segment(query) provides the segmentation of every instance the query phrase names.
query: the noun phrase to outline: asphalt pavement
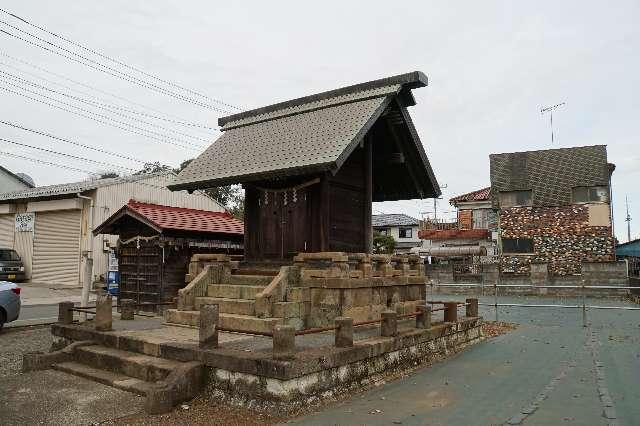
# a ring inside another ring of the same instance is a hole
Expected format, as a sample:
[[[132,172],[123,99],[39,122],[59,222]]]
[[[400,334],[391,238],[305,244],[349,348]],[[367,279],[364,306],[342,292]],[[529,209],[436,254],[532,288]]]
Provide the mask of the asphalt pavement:
[[[294,420],[295,425],[489,425],[512,424],[541,425],[639,425],[640,419],[640,311],[587,310],[588,327],[583,327],[581,309],[502,307],[499,311],[499,320],[520,324],[518,328],[506,334],[474,346],[445,361],[417,371],[408,376],[346,399],[342,402],[323,408],[320,412]],[[579,305],[582,300],[570,298],[501,297],[498,303],[553,304]],[[587,299],[587,305],[639,307],[629,303],[615,300]],[[488,319],[495,319],[494,307],[481,306],[481,314]],[[449,300],[463,300],[460,296],[437,296]],[[485,297],[480,302],[493,303],[493,298]]]
[[[41,324],[53,323],[57,320],[58,312],[58,304],[38,305],[22,306],[19,318],[15,321],[6,324],[5,327],[16,327]]]

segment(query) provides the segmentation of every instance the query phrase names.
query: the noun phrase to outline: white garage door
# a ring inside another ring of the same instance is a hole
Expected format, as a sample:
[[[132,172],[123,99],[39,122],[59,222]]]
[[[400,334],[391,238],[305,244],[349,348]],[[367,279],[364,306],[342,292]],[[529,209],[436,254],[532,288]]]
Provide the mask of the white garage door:
[[[0,217],[0,248],[13,248],[14,244],[15,214],[2,214]]]
[[[50,212],[36,212],[32,274],[32,282],[47,282],[63,284],[78,284],[78,273],[80,261],[80,210],[66,210]]]

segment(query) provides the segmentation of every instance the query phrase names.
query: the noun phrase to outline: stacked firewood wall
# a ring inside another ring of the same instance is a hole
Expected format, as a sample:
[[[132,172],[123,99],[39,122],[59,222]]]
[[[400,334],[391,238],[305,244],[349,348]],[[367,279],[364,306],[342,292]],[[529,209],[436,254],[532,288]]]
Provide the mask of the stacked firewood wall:
[[[517,273],[527,273],[531,262],[541,262],[548,263],[550,273],[557,275],[577,274],[581,272],[581,262],[590,262],[611,261],[615,260],[614,243],[610,226],[589,226],[589,210],[587,205],[574,205],[557,207],[519,207],[500,210],[500,225],[502,232],[502,238],[532,238],[534,253],[525,255],[505,254],[501,260],[503,270],[510,270]]]

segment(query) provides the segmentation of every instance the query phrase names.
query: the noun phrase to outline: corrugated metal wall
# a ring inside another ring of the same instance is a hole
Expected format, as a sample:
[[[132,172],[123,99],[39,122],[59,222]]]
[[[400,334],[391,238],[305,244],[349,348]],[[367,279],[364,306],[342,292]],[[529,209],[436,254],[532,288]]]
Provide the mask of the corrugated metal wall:
[[[0,248],[14,248],[14,240],[15,218],[15,214],[2,214],[0,217]]]
[[[79,282],[80,244],[80,210],[63,210],[59,211],[36,212],[35,233],[33,248],[33,268],[32,281],[37,282],[49,282],[76,286]]]
[[[34,232],[16,232],[15,235],[14,245],[14,249],[19,253],[22,259],[25,268],[26,278],[30,280],[32,272],[33,248],[33,242]]]
[[[215,201],[204,195],[196,193],[190,194],[186,191],[180,191],[174,192],[167,189],[166,185],[174,178],[166,176],[153,176],[143,180],[99,188],[95,191],[94,216],[93,224],[94,228],[102,223],[123,206],[131,199],[141,202],[213,211],[224,211],[223,207]],[[103,251],[103,240],[107,238],[114,247],[117,241],[117,236],[99,235],[94,238],[92,247],[94,263],[93,274],[95,279],[106,273],[108,265],[108,253]],[[88,208],[88,202],[85,202],[85,212]]]

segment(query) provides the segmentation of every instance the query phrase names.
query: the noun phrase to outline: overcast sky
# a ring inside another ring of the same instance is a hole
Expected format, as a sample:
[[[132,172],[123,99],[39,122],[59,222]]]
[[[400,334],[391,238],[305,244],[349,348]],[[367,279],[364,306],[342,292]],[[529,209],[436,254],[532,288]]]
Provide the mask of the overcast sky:
[[[248,109],[343,86],[415,70],[426,72],[430,86],[413,91],[418,103],[410,111],[444,194],[438,205],[439,212],[450,214],[449,197],[489,185],[489,154],[556,147],[607,144],[609,160],[617,165],[613,180],[616,235],[626,242],[624,197],[628,195],[632,218],[632,236],[640,236],[640,145],[637,141],[640,111],[639,2],[543,1],[394,2],[356,1],[291,2],[131,1],[43,1],[3,0],[2,7],[50,31],[66,37],[120,61],[209,97],[173,89],[180,95],[208,105],[233,110],[213,100]],[[203,146],[219,133],[157,120],[149,115],[213,126],[222,113],[132,84],[0,33],[0,86],[148,136],[142,136],[81,117],[0,89],[0,118],[10,122],[134,158],[177,165],[183,160],[197,155],[203,148],[186,149],[172,144]],[[139,166],[135,162],[86,150],[0,124],[0,138],[132,168]],[[88,174],[0,155],[0,164],[16,172],[27,172],[40,185],[82,180]],[[152,78],[111,63],[1,13],[1,21],[153,84]],[[0,151],[91,170],[113,168],[71,159],[0,141]],[[419,214],[433,211],[432,199],[375,204],[375,212]],[[549,116],[541,116],[540,107],[566,102],[554,115],[556,142],[551,146]],[[137,117],[150,125],[95,108],[96,102],[119,105],[118,114]],[[29,84],[35,83],[95,103],[91,106]],[[49,71],[120,97],[115,98],[42,71]],[[33,41],[28,35],[0,22],[0,29]],[[57,86],[40,78],[69,86]],[[63,106],[54,99],[73,105]]]

